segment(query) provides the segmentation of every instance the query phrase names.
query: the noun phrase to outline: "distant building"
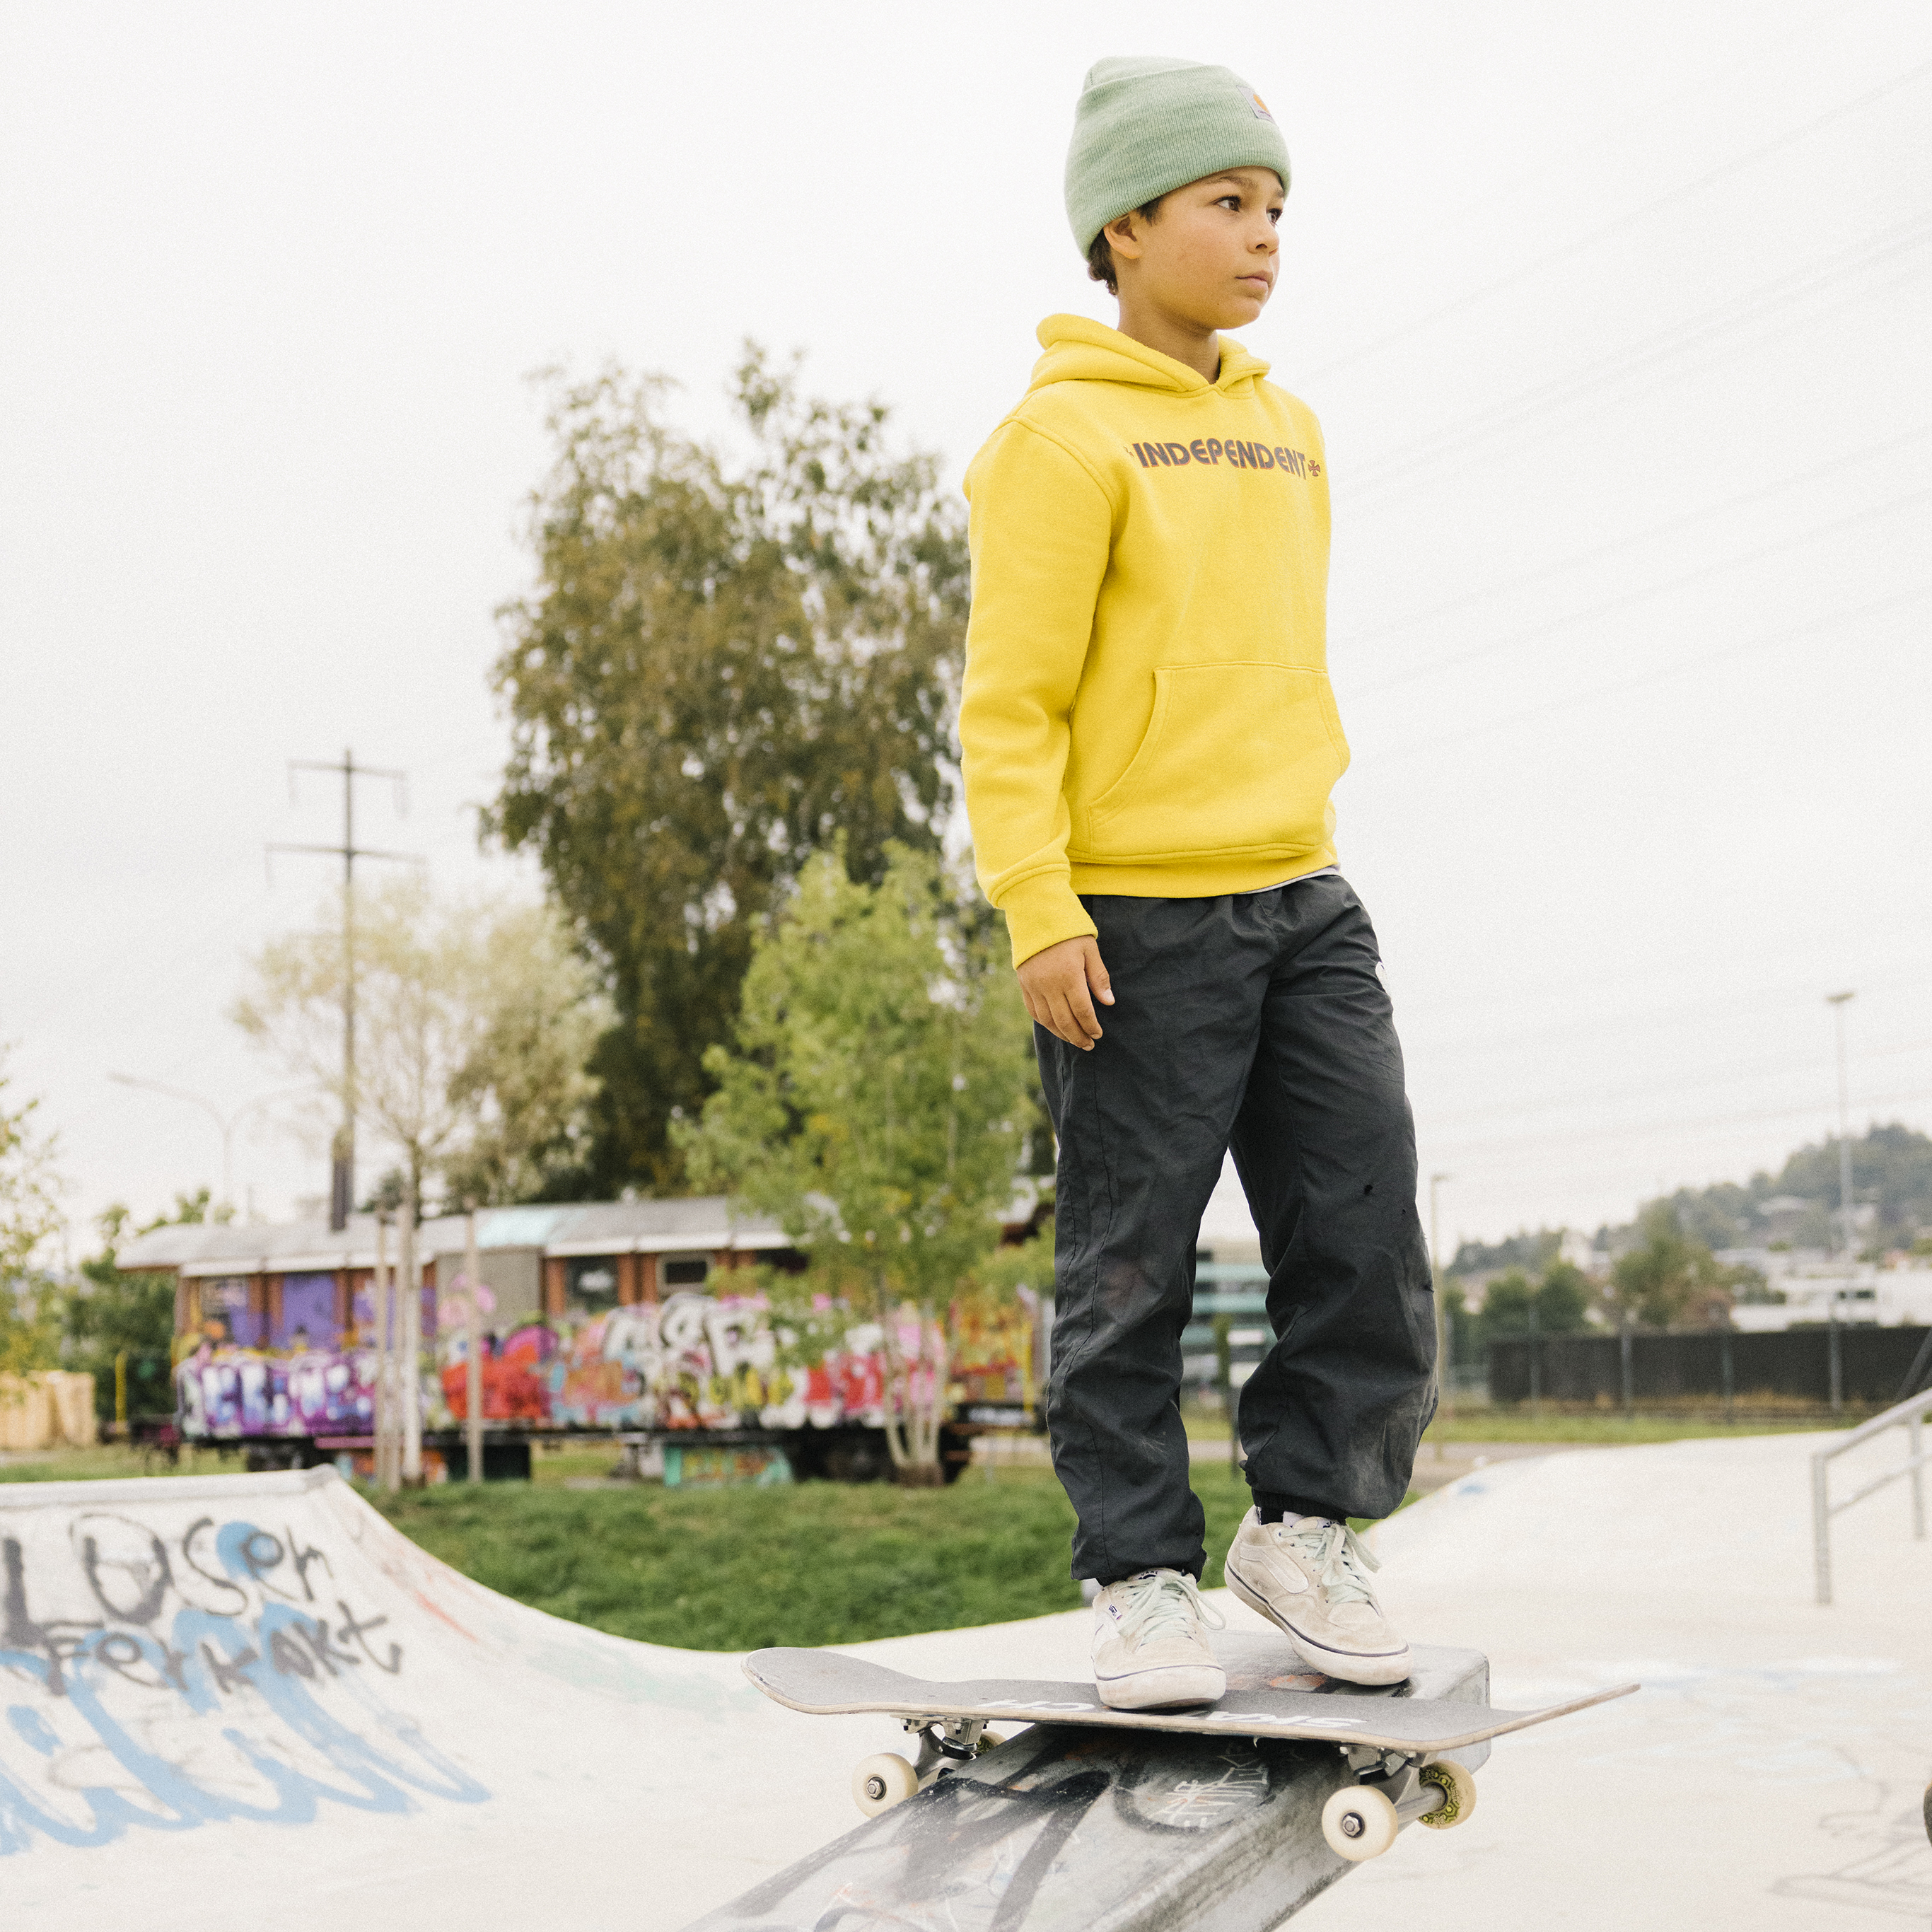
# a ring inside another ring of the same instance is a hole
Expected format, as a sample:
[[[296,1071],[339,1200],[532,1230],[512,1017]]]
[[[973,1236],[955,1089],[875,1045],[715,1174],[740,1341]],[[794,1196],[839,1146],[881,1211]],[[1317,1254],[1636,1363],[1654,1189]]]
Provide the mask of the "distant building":
[[[1739,1303],[1732,1311],[1732,1324],[1742,1331],[1760,1332],[1784,1330],[1798,1324],[1829,1322],[1834,1313],[1840,1323],[1866,1325],[1932,1324],[1932,1267],[1901,1256],[1886,1266],[1860,1262],[1850,1266],[1822,1249],[1742,1248],[1720,1250],[1715,1258],[1722,1264],[1749,1266],[1763,1276],[1769,1288],[1784,1298],[1772,1304]]]

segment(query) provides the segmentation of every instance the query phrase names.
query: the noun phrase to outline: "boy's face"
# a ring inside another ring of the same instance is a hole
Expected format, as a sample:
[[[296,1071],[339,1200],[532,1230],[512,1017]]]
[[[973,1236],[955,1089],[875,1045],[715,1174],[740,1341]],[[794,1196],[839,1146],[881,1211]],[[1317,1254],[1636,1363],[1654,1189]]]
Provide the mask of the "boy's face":
[[[1205,178],[1167,194],[1151,220],[1131,212],[1106,225],[1123,305],[1155,308],[1177,321],[1207,331],[1238,328],[1258,318],[1272,292],[1278,266],[1277,222],[1285,202],[1285,189],[1271,169],[1247,166]]]

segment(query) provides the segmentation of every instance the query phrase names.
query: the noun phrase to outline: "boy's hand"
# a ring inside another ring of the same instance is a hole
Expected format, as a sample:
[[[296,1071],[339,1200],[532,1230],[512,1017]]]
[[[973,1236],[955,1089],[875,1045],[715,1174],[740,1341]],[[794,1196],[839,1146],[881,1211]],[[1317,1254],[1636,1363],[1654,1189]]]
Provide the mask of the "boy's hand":
[[[1088,1052],[1102,1036],[1093,1000],[1114,1004],[1110,980],[1094,937],[1083,936],[1057,943],[1028,958],[1016,970],[1027,1010],[1033,1021],[1070,1044]]]

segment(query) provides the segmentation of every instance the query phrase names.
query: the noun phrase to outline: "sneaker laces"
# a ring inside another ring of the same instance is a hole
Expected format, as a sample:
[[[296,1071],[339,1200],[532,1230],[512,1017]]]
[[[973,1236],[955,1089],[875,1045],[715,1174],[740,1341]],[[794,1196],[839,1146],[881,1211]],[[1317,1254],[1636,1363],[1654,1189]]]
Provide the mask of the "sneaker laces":
[[[1364,1571],[1379,1570],[1378,1562],[1354,1532],[1345,1522],[1330,1521],[1276,1528],[1282,1540],[1292,1544],[1316,1569],[1316,1579],[1331,1606],[1354,1601],[1375,1602],[1374,1593]]]
[[[1202,1601],[1194,1578],[1183,1572],[1163,1570],[1130,1580],[1130,1593],[1118,1628],[1122,1638],[1131,1645],[1156,1642],[1168,1637],[1192,1635],[1196,1618],[1214,1630],[1226,1628],[1226,1620],[1216,1610]]]

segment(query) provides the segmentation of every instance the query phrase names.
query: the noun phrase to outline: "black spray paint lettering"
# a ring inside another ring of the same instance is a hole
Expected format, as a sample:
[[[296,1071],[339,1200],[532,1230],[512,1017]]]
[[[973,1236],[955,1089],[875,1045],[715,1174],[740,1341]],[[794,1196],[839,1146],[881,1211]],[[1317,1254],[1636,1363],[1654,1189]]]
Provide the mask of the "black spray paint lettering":
[[[368,1634],[386,1624],[389,1620],[386,1615],[359,1622],[352,1615],[346,1600],[338,1600],[338,1606],[341,1618],[338,1642],[358,1642],[369,1660],[388,1674],[394,1675],[400,1671],[403,1654],[400,1645],[392,1642],[388,1646],[388,1654],[386,1660],[379,1656],[368,1641]]]
[[[309,1582],[308,1572],[310,1564],[319,1562],[325,1573],[332,1579],[333,1570],[325,1552],[313,1546],[303,1546],[292,1527],[286,1530],[286,1550],[296,1568],[297,1576],[302,1586],[305,1601],[314,1601],[314,1591]]]
[[[154,1622],[172,1581],[167,1552],[160,1538],[116,1517],[81,1517],[72,1532],[78,1540],[82,1569],[95,1600],[110,1619],[142,1626]],[[110,1581],[118,1586],[118,1594],[110,1594]]]
[[[245,1588],[231,1580],[203,1568],[196,1559],[194,1546],[201,1533],[214,1528],[213,1518],[205,1516],[190,1525],[181,1539],[180,1546],[184,1563],[190,1571],[218,1591],[230,1593],[238,1600],[231,1609],[214,1608],[212,1614],[230,1616],[238,1615],[247,1609],[249,1600]]]
[[[0,1647],[27,1654],[38,1652],[45,1656],[49,1667],[46,1687],[52,1695],[65,1694],[64,1665],[75,1657],[90,1634],[101,1628],[100,1623],[60,1620],[44,1625],[32,1617],[28,1609],[22,1550],[18,1539],[9,1538],[0,1542],[0,1570],[4,1570],[4,1588],[0,1588],[0,1609],[4,1609],[4,1620],[0,1620]]]
[[[229,1658],[223,1658],[210,1642],[203,1642],[200,1650],[218,1693],[227,1696],[238,1688],[255,1689],[254,1681],[245,1674],[248,1666],[260,1660],[260,1652],[247,1646]]]
[[[333,1579],[333,1564],[326,1550],[304,1544],[291,1527],[284,1538],[243,1522],[227,1524],[226,1538],[212,1516],[196,1520],[172,1544],[140,1523],[101,1513],[79,1519],[68,1532],[76,1570],[103,1616],[87,1620],[37,1616],[30,1604],[26,1554],[20,1539],[0,1539],[0,1649],[42,1660],[49,1694],[66,1696],[76,1664],[94,1664],[139,1688],[193,1695],[188,1669],[204,1665],[212,1689],[224,1696],[260,1688],[248,1669],[264,1660],[280,1675],[316,1680],[369,1665],[388,1675],[400,1675],[405,1654],[400,1643],[371,1642],[388,1617],[358,1618],[345,1598],[335,1600],[338,1622],[280,1607],[316,1595],[314,1574]],[[178,1651],[162,1633],[171,1598],[180,1613],[221,1619],[235,1632],[229,1648],[206,1640]],[[224,1547],[260,1592],[216,1570]]]
[[[162,1661],[157,1666],[142,1640],[128,1632],[110,1630],[100,1636],[89,1648],[88,1654],[137,1687],[152,1690],[170,1687],[186,1695],[188,1689],[182,1668],[188,1660],[186,1655],[167,1646],[160,1646]]]
[[[327,1620],[318,1618],[312,1620],[298,1619],[295,1627],[308,1643],[316,1659],[332,1677],[341,1674],[338,1666],[361,1666],[364,1660],[352,1652],[340,1649],[331,1642]]]
[[[292,1601],[291,1594],[267,1580],[267,1573],[280,1567],[286,1554],[282,1541],[269,1532],[254,1529],[242,1539],[238,1546],[239,1558],[254,1581],[263,1589]]]
[[[288,1628],[278,1628],[271,1632],[268,1642],[268,1662],[278,1673],[312,1680],[318,1675],[316,1664]]]

